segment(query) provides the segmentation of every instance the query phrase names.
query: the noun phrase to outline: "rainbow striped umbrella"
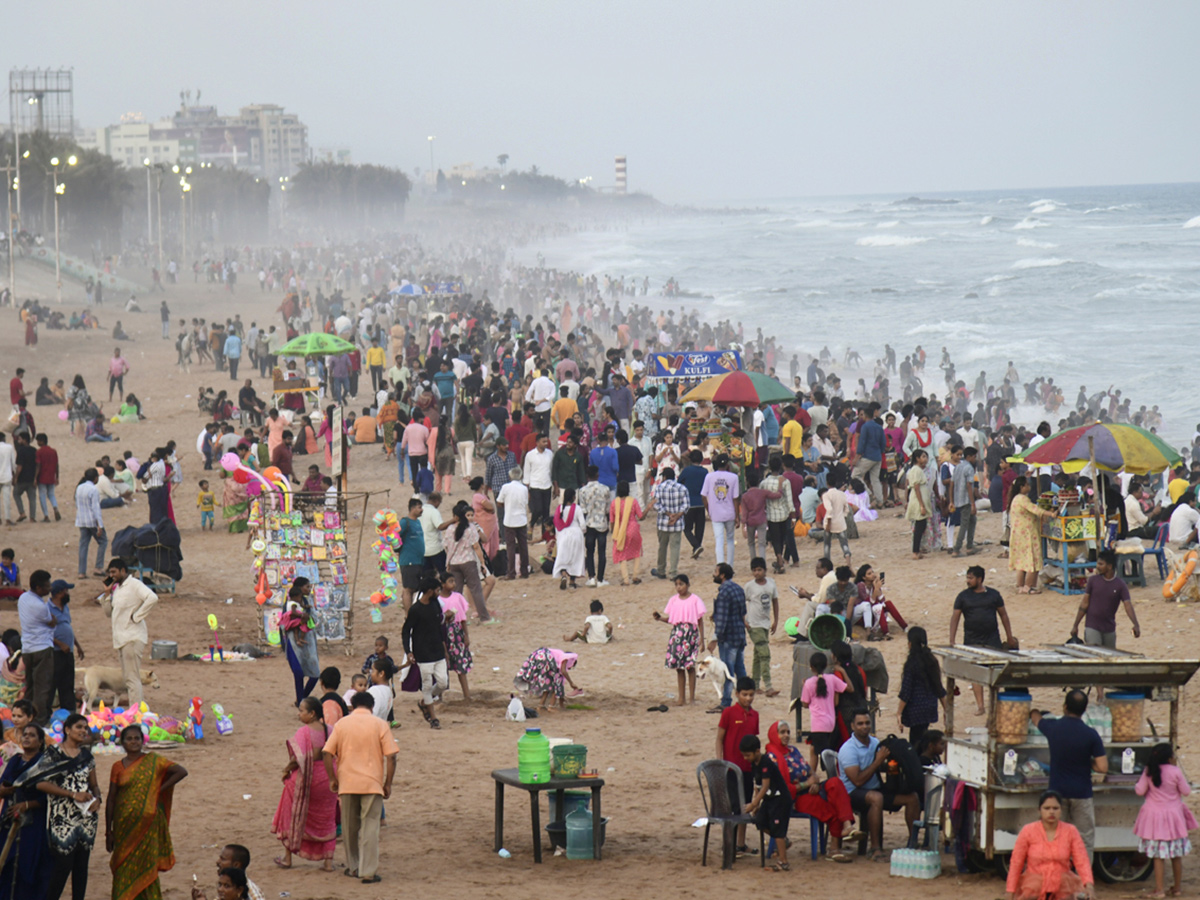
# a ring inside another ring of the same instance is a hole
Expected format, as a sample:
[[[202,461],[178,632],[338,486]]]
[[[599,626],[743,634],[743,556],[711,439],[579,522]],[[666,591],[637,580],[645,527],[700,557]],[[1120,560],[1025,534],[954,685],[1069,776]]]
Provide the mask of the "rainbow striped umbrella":
[[[764,403],[794,402],[796,398],[795,392],[768,376],[757,372],[735,371],[708,378],[683,396],[682,401],[706,401],[727,406],[758,406]]]
[[[1097,422],[1063,430],[1011,459],[1030,465],[1062,465],[1066,471],[1076,471],[1088,464],[1092,451],[1098,468],[1113,472],[1124,471],[1133,474],[1155,473],[1182,463],[1181,458],[1172,448],[1157,436],[1135,425]],[[1092,445],[1089,449],[1089,437]]]

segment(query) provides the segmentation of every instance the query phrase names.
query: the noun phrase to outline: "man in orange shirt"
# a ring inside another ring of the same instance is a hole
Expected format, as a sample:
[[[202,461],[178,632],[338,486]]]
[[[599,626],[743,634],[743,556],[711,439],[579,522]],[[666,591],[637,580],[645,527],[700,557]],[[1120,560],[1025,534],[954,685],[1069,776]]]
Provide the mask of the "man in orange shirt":
[[[376,419],[370,414],[370,408],[364,407],[361,416],[356,419],[354,425],[354,440],[355,444],[376,443],[377,424]]]
[[[357,692],[351,699],[351,713],[338,721],[330,733],[323,748],[323,760],[330,787],[339,797],[347,862],[347,874],[361,878],[363,883],[378,883],[381,879],[378,873],[380,819],[384,800],[390,797],[397,759],[398,748],[387,723],[373,715],[374,697],[366,692]]]

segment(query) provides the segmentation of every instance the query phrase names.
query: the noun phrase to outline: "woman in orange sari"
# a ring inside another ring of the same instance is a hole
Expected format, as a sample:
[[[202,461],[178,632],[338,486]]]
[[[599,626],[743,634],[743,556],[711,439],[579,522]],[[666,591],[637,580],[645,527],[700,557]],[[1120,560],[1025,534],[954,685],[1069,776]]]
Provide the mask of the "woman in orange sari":
[[[130,725],[121,730],[120,739],[127,756],[113,764],[110,779],[110,790],[106,805],[106,847],[112,855],[110,864],[113,874],[112,900],[161,900],[160,872],[171,870],[175,861],[169,830],[170,812],[174,786],[188,775],[186,769],[155,753],[145,753],[143,735],[139,725]]]
[[[291,868],[293,853],[305,859],[322,862],[322,871],[332,872],[337,833],[336,815],[339,798],[330,789],[325,768],[322,761],[322,752],[329,730],[324,721],[322,704],[316,697],[308,696],[300,701],[298,714],[301,725],[286,744],[290,759],[284,771],[283,790],[272,825],[272,832],[284,845],[284,855],[273,860],[280,868]]]

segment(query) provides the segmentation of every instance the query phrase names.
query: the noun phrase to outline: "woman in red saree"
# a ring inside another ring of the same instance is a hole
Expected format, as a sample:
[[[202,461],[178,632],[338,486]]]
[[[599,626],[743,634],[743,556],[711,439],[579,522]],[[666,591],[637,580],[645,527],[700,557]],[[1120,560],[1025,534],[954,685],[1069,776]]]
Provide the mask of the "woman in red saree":
[[[282,868],[291,868],[293,853],[307,860],[322,861],[322,871],[333,872],[333,858],[336,844],[338,797],[330,788],[321,755],[328,733],[320,701],[310,695],[299,703],[300,727],[286,744],[290,759],[284,771],[283,790],[272,825],[272,832],[283,844],[284,854],[273,861]]]
[[[110,790],[106,805],[106,846],[111,854],[110,866],[113,873],[112,900],[161,900],[160,872],[171,870],[175,861],[169,830],[170,813],[174,786],[188,775],[186,769],[155,753],[143,753],[144,741],[140,726],[131,724],[121,731],[120,739],[127,756],[113,764],[110,777]]]
[[[807,743],[799,747],[790,744],[790,723],[780,720],[769,727],[766,752],[773,757],[788,786],[798,812],[811,816],[827,826],[834,839],[834,848],[828,858],[840,862],[851,862],[841,852],[842,838],[851,839],[857,836],[854,830],[854,816],[846,789],[839,778],[833,776],[822,782],[818,780],[814,748]]]

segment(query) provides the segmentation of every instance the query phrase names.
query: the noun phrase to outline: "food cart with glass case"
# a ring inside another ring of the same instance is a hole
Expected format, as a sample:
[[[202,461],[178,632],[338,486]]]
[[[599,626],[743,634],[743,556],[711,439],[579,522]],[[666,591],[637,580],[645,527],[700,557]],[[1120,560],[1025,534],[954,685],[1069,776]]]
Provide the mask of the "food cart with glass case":
[[[1154,659],[1123,651],[1077,644],[1012,651],[970,646],[934,647],[946,677],[946,764],[951,776],[980,791],[973,836],[974,860],[994,861],[1004,872],[1020,828],[1037,818],[1037,797],[1048,786],[1049,752],[1046,738],[1029,723],[1029,711],[1036,707],[1061,715],[1063,689],[1104,687],[1108,695],[1102,704],[1092,695],[1086,720],[1100,731],[1109,756],[1109,774],[1093,776],[1096,820],[1094,868],[1098,877],[1111,882],[1140,880],[1150,874],[1151,862],[1138,854],[1132,827],[1142,801],[1133,789],[1154,744],[1166,740],[1177,746],[1180,702],[1183,688],[1200,666],[1196,659]],[[955,720],[955,685],[960,681],[984,686],[986,718],[974,727]],[[1168,715],[1165,730],[1162,725],[1161,711]]]

